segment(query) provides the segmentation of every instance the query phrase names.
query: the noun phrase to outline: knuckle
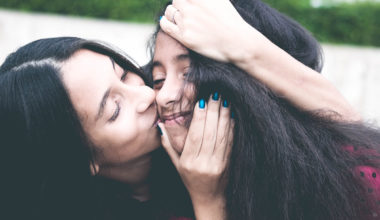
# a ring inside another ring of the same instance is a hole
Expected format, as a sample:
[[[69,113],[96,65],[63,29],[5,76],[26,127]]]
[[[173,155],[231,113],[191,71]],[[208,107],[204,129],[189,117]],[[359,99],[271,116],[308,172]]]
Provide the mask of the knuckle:
[[[220,113],[221,115],[221,117],[225,118],[230,119],[230,110],[228,108],[224,107],[223,106]]]
[[[197,107],[196,110],[194,112],[193,116],[193,120],[200,121],[205,120],[206,116],[206,112],[204,111],[197,110],[199,109]]]
[[[221,135],[218,137],[216,143],[217,141],[217,146],[218,148],[222,147],[226,147],[225,146],[227,142],[227,138],[226,131],[225,133],[224,131],[225,135]]]
[[[188,163],[185,161],[181,160],[179,164],[179,168],[182,170],[187,170],[188,168]]]
[[[188,138],[190,143],[195,144],[199,143],[203,140],[202,139],[201,135],[197,135],[194,133],[190,133],[192,134],[189,134]]]
[[[184,43],[188,46],[191,46],[192,42],[192,38],[193,39],[190,32],[186,27],[187,27],[186,24],[184,24],[185,28],[186,29],[184,29],[182,34]]]
[[[216,130],[215,128],[210,127],[207,129],[205,129],[204,134],[204,139],[209,142],[213,141],[213,143],[215,143],[217,135]]]

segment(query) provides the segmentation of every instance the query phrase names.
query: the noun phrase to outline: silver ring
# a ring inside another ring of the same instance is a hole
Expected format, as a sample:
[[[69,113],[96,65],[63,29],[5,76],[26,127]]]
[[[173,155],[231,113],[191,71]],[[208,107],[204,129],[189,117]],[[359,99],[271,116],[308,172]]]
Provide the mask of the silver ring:
[[[176,10],[173,14],[172,18],[172,22],[175,24],[176,24],[175,17],[176,13],[180,11],[177,9]]]

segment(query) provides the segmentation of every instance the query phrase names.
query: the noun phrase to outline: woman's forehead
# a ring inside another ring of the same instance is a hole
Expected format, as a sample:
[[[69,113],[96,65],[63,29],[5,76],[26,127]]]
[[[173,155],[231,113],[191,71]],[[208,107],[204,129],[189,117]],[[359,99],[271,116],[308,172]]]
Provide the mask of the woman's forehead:
[[[68,60],[63,65],[61,71],[63,75],[63,81],[67,89],[73,104],[78,113],[83,116],[84,115],[91,117],[95,112],[97,108],[99,100],[100,100],[104,92],[108,90],[112,83],[112,78],[117,68],[121,68],[115,63],[115,70],[109,57],[89,50],[81,50],[77,52]]]

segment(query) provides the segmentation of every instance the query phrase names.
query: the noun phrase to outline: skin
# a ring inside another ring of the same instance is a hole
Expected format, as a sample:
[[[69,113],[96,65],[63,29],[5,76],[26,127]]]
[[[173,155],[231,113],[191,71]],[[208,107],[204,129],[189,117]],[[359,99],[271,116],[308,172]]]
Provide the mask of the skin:
[[[81,119],[82,126],[95,148],[95,154],[96,172],[103,176],[124,182],[135,188],[135,197],[144,200],[149,198],[146,181],[150,167],[150,153],[161,145],[156,126],[157,116],[154,91],[145,85],[141,77],[134,73],[128,72],[122,81],[124,70],[108,57],[88,50],[80,50],[62,65],[63,81],[68,91],[73,104]],[[98,115],[102,99],[107,90],[111,91],[104,106],[103,114]]]
[[[229,0],[186,1],[182,0],[173,0],[172,5],[168,6],[165,12],[165,16],[160,20],[160,24],[163,31],[177,40],[185,46],[203,55],[220,61],[233,63],[256,79],[262,82],[279,95],[285,97],[296,106],[302,109],[314,111],[315,110],[324,110],[333,111],[339,114],[338,120],[356,121],[362,119],[359,115],[336,88],[326,79],[320,74],[304,65],[295,59],[271,42],[263,35],[243,20]],[[240,37],[236,41],[236,36]]]
[[[182,153],[188,131],[188,129],[185,125],[185,121],[191,116],[190,114],[192,109],[188,105],[194,94],[191,86],[184,87],[183,95],[186,97],[182,98],[183,102],[179,106],[178,102],[182,89],[184,80],[190,65],[190,60],[187,49],[174,39],[162,32],[159,32],[157,36],[156,46],[153,61],[153,70],[152,72],[154,84],[153,88],[156,94],[156,100],[160,117],[160,118],[166,129],[173,147],[178,153]]]
[[[192,167],[188,166],[184,154],[186,147],[194,148],[197,144],[187,145],[186,128],[183,123],[182,116],[175,114],[179,111],[174,104],[179,100],[177,96],[183,90],[182,106],[186,106],[192,98],[192,86],[183,87],[184,77],[190,63],[185,46],[201,54],[220,61],[231,62],[247,72],[253,77],[261,81],[280,95],[286,97],[298,107],[308,110],[332,110],[340,114],[342,120],[359,120],[360,116],[356,113],[335,87],[319,74],[304,65],[279,48],[243,20],[228,0],[191,1],[174,0],[173,5],[168,6],[163,17],[160,22],[161,28],[167,33],[159,32],[157,36],[155,52],[153,59],[154,64],[153,73],[154,87],[159,111],[161,115],[169,115],[171,120],[164,120],[160,127],[165,130],[162,142],[171,157],[191,195],[197,219],[222,219],[226,217],[225,208],[225,201],[223,196],[224,186],[223,181],[218,182],[214,180],[221,180],[224,173],[219,171],[215,173],[206,169],[198,173],[198,177],[212,176],[212,178],[197,178],[205,181],[199,186],[190,181],[192,175],[186,175],[185,170],[192,171],[189,173],[195,174],[194,170],[202,170],[199,162],[194,162]],[[204,188],[203,195],[221,195],[216,197],[207,196],[214,199],[200,199],[207,202],[200,207],[194,204],[194,196],[190,190]],[[241,44],[248,45],[240,50],[236,50]],[[237,42],[235,38],[237,32],[240,37]],[[227,166],[219,166],[223,171]],[[211,189],[219,189],[216,193]],[[257,40],[252,42],[252,38]]]
[[[120,181],[131,186],[133,197],[141,201],[146,201],[150,199],[150,193],[149,173],[151,166],[151,152],[160,146],[156,125],[157,119],[157,111],[155,101],[155,92],[145,85],[141,77],[134,73],[125,71],[108,57],[85,49],[78,51],[62,65],[61,70],[64,83],[67,89],[74,107],[78,114],[85,132],[95,148],[95,158],[96,168],[93,173],[112,179]],[[205,208],[218,214],[215,219],[222,219],[219,214],[223,213],[225,201],[219,192],[223,191],[220,183],[226,179],[223,175],[232,143],[232,129],[229,108],[221,106],[221,100],[210,100],[208,105],[201,109],[195,110],[188,133],[188,138],[184,141],[185,147],[181,157],[172,148],[166,134],[166,129],[162,127],[164,134],[161,140],[190,193],[196,215],[200,219],[209,219],[215,216],[205,212]],[[106,92],[110,91],[107,100],[104,105],[104,112],[99,114],[100,105]],[[221,186],[215,189],[215,185]]]
[[[233,121],[230,117],[230,112],[229,107],[222,107],[220,96],[215,101],[211,96],[204,109],[200,108],[198,102],[193,111],[193,117],[189,130],[185,125],[186,118],[190,116],[189,109],[193,109],[188,105],[192,102],[194,92],[191,84],[184,87],[184,82],[190,63],[187,49],[178,42],[163,32],[158,32],[155,51],[153,59],[153,72],[154,90],[156,93],[156,100],[161,120],[160,126],[163,131],[162,143],[171,158],[181,177],[191,197],[194,209],[195,215],[197,219],[223,219],[226,217],[225,212],[225,203],[224,192],[227,174],[225,173],[232,144],[233,134]],[[178,104],[179,96],[183,91],[182,103]],[[203,138],[199,138],[199,133],[203,134]],[[181,110],[186,113],[180,115]]]

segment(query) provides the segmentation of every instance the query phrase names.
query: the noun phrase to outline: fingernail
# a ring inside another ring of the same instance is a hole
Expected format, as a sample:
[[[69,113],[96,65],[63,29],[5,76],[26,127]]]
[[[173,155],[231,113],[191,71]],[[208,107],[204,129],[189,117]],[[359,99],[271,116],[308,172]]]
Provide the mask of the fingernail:
[[[158,125],[157,127],[159,132],[162,137],[163,134],[161,129]]]
[[[159,19],[160,22],[161,20],[163,17],[164,16],[160,16]]]
[[[231,118],[234,119],[234,112],[231,112]]]
[[[223,107],[227,108],[229,104],[227,100],[224,100],[223,103]]]
[[[202,98],[199,102],[199,107],[200,109],[204,109],[205,107],[205,100],[203,99]]]
[[[213,95],[212,99],[215,101],[217,101],[219,99],[219,95],[218,92],[215,92]]]

